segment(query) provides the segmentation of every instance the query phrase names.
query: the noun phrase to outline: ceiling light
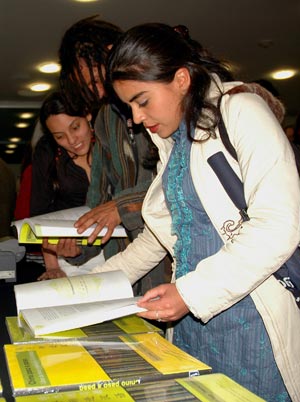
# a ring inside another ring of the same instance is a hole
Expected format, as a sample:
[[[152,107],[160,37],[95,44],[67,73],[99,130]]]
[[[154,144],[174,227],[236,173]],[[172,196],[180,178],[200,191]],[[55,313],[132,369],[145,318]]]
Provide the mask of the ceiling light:
[[[14,150],[12,150],[8,149],[4,151],[6,154],[13,154],[14,152]]]
[[[6,146],[8,147],[6,148],[13,149],[17,148],[17,145],[15,144],[7,144]]]
[[[26,112],[22,113],[20,113],[19,116],[21,119],[29,119],[33,117],[34,117],[34,113]]]
[[[10,142],[20,142],[21,140],[21,138],[19,137],[12,137],[8,139]]]
[[[285,70],[280,70],[276,71],[271,74],[272,78],[278,80],[287,79],[292,77],[296,74],[296,70],[291,69],[287,69]]]
[[[36,92],[41,92],[46,91],[50,89],[50,84],[44,83],[35,83],[29,86],[29,87],[31,91]]]
[[[38,66],[38,70],[41,72],[46,73],[55,73],[59,71],[60,71],[61,67],[58,63],[52,62],[47,62],[49,63],[44,63]]]
[[[17,124],[16,122],[15,127],[20,128],[27,128],[29,125],[29,123],[21,122],[18,123]]]
[[[98,1],[96,0],[76,0],[74,1],[81,2],[89,2]]]

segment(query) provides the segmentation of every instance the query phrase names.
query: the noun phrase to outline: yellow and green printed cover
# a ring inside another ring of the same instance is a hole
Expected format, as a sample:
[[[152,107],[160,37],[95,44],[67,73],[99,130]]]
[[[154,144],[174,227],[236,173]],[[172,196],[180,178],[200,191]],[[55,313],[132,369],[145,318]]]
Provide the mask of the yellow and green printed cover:
[[[89,342],[82,345],[79,341],[66,344],[60,342],[56,343],[40,343],[5,345],[4,349],[6,361],[14,396],[31,393],[55,392],[64,391],[98,389],[109,385],[125,387],[169,378],[187,377],[210,372],[211,367],[182,351],[157,333],[128,335],[112,338],[108,341]]]
[[[181,378],[176,380],[179,384],[187,390],[193,395],[203,402],[264,402],[264,400],[237,383],[225,375],[220,373],[214,373],[205,375],[188,379]]]
[[[114,386],[108,383],[106,387],[99,388],[87,391],[74,391],[23,396],[15,398],[16,402],[99,402],[103,401],[108,402],[140,402],[151,401],[160,402],[183,401],[222,402],[264,402],[264,400],[246,389],[225,375],[217,373],[218,374],[207,374],[190,378],[163,380],[125,387]]]
[[[55,393],[40,394],[28,395],[23,396],[15,397],[15,402],[120,402],[136,402],[127,392],[124,388],[118,386],[116,387],[110,387],[98,389],[87,391],[71,391]]]
[[[22,244],[42,244],[43,240],[44,236],[43,238],[41,231],[39,223],[35,225],[35,229],[36,233],[34,232],[29,223],[24,222],[20,229],[19,238],[19,243]],[[77,237],[76,237],[78,244],[84,245],[88,245],[88,243],[87,238]],[[48,242],[51,244],[56,244],[59,242],[59,238],[52,237],[48,237]],[[93,245],[101,245],[101,240],[102,239],[98,238],[94,241]]]

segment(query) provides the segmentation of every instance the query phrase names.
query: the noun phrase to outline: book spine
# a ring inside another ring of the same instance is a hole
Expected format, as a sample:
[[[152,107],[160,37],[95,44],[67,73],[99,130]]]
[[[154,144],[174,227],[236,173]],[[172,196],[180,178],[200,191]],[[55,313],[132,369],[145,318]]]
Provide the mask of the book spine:
[[[180,378],[189,378],[209,373],[212,370],[194,370],[194,371],[169,374],[162,374],[158,373],[155,375],[150,374],[148,375],[145,374],[141,376],[138,375],[116,379],[104,380],[93,382],[89,382],[77,384],[56,385],[58,386],[49,385],[40,387],[31,387],[13,389],[13,396],[15,397],[27,395],[35,395],[47,393],[56,393],[72,391],[79,391],[83,392],[120,387],[125,389],[137,386],[138,385],[164,382],[168,380],[172,380]]]

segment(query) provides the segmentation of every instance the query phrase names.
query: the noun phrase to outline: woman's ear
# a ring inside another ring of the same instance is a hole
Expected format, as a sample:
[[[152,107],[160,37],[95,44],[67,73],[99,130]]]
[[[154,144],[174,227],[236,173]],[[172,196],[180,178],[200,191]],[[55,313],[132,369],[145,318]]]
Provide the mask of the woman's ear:
[[[94,132],[94,129],[92,123],[92,114],[89,113],[86,117],[88,124],[92,133]]]
[[[185,95],[190,87],[191,79],[189,71],[186,67],[181,67],[183,68],[180,68],[176,71],[174,79],[176,82],[183,95]]]

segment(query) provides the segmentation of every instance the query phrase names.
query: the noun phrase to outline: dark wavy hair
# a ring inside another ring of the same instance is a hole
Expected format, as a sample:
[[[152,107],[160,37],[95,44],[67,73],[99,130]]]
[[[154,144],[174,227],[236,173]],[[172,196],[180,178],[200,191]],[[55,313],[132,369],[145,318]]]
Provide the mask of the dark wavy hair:
[[[201,128],[207,131],[208,137],[212,135],[219,118],[218,110],[214,104],[207,100],[206,96],[213,78],[212,73],[216,73],[222,81],[229,81],[233,79],[228,67],[225,63],[212,56],[199,42],[191,39],[187,28],[181,25],[174,27],[159,23],[147,23],[129,29],[119,40],[110,53],[106,69],[107,73],[107,91],[113,93],[113,81],[122,80],[153,81],[164,83],[170,83],[173,79],[177,70],[183,67],[187,68],[191,77],[191,84],[188,92],[183,101],[182,108],[189,135],[190,137],[192,127],[200,127],[199,122],[201,117]]]
[[[101,66],[106,63],[110,45],[114,45],[121,35],[122,31],[119,27],[113,24],[99,19],[97,15],[78,21],[67,30],[62,38],[59,50],[59,58],[61,66],[60,83],[61,87],[67,98],[69,103],[77,108],[75,102],[81,98],[90,110],[94,107],[99,107],[102,101],[99,96],[96,86],[95,79],[93,72],[93,67],[97,67],[99,76],[103,84],[105,80],[102,71]],[[83,59],[87,65],[92,79],[93,91],[89,89],[84,80],[79,65],[79,58]]]
[[[77,103],[78,109],[74,109],[72,105],[70,105],[67,99],[63,93],[57,91],[53,92],[45,98],[40,109],[39,117],[42,129],[45,135],[51,135],[51,139],[53,137],[47,126],[46,122],[49,117],[53,115],[65,114],[71,116],[86,117],[89,113],[89,111],[83,103]]]

